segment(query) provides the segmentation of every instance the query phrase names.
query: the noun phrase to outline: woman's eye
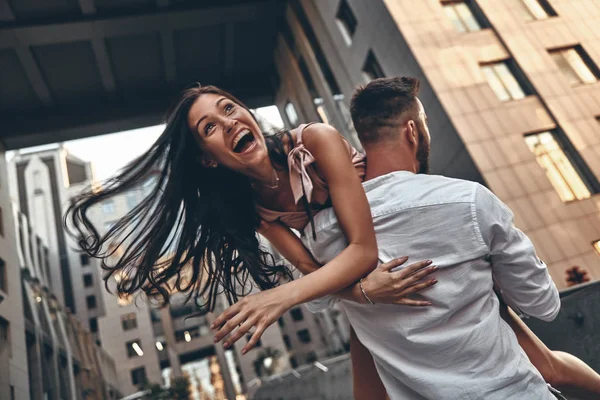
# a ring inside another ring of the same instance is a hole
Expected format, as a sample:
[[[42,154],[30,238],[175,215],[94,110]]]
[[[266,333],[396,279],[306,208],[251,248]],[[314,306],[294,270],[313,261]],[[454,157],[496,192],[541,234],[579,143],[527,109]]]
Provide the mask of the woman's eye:
[[[214,126],[214,124],[210,123],[205,126],[205,134],[209,134],[212,129]]]
[[[226,113],[228,113],[234,109],[234,105],[232,104],[227,104],[224,109]]]

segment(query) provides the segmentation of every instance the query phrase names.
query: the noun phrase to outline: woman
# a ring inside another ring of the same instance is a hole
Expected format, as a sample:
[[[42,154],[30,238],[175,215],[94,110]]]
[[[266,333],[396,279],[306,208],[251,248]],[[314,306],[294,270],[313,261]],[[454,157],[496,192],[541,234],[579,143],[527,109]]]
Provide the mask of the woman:
[[[377,247],[368,203],[360,181],[364,171],[364,159],[331,127],[321,124],[308,125],[287,133],[264,137],[250,111],[239,100],[218,88],[207,86],[187,90],[167,119],[165,131],[149,151],[127,167],[101,190],[84,193],[74,201],[67,213],[82,250],[92,256],[104,259],[112,254],[111,248],[125,249],[114,266],[102,265],[108,271],[105,281],[118,272],[117,290],[120,295],[129,295],[141,289],[150,297],[160,297],[166,303],[171,289],[189,293],[197,301],[206,298],[205,309],[212,310],[221,286],[231,303],[247,294],[253,281],[262,291],[259,301],[256,295],[244,297],[241,303],[256,302],[252,315],[238,315],[228,322],[229,326],[240,326],[228,341],[228,346],[255,326],[255,331],[242,353],[253,347],[267,327],[293,306],[334,292],[358,302],[366,301],[366,292],[358,281],[374,269],[377,261]],[[311,220],[314,213],[330,205],[334,208],[349,245],[338,257],[320,268],[290,228],[303,229]],[[144,201],[116,223],[105,235],[100,236],[86,216],[90,207],[140,184],[155,170],[160,170],[156,186]],[[405,290],[391,296],[385,292],[377,301],[424,306],[428,303],[407,299],[406,295],[435,284],[435,280],[417,283],[436,268],[420,262],[405,271],[420,271],[411,276],[406,273],[393,276]],[[286,268],[273,262],[273,258],[259,247],[256,230],[263,233],[280,252],[306,276],[281,286],[275,285],[282,276],[291,276]],[[182,270],[191,263],[191,277],[183,277]],[[372,275],[381,274],[379,267]]]

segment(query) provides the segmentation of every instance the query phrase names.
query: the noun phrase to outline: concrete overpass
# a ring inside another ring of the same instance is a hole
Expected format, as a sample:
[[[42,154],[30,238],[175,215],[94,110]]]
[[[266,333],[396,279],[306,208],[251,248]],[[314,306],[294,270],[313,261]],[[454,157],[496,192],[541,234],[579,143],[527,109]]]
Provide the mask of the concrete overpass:
[[[0,140],[7,150],[115,132],[159,123],[166,110],[180,91],[194,82],[218,85],[233,92],[252,107],[272,104],[277,79],[273,59],[276,38],[286,5],[285,1],[263,0],[0,0]]]

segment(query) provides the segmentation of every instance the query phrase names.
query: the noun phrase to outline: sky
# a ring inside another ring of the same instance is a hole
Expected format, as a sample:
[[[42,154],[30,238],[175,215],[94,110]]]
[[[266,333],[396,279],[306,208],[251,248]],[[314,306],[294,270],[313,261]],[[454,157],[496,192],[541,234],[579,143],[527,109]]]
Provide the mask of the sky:
[[[164,125],[154,126],[82,139],[64,142],[64,146],[68,149],[70,153],[83,160],[92,162],[96,179],[101,181],[109,178],[131,161],[142,154],[153,144],[163,131]],[[284,124],[276,106],[271,106],[256,109],[255,112],[276,128],[282,128]],[[41,146],[22,150],[27,152],[57,146],[53,145]],[[7,158],[11,158],[11,154],[7,154]]]

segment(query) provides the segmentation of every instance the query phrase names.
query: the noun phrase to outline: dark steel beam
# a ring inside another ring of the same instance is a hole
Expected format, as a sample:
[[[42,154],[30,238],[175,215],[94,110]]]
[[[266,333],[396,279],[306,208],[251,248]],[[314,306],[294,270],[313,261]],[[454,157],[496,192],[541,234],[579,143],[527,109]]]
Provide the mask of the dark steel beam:
[[[0,21],[13,21],[15,20],[15,16],[7,0],[0,0]]]
[[[102,32],[102,38],[135,35],[160,31],[161,29],[178,30],[223,24],[253,21],[272,14],[273,10],[269,3],[262,3],[256,4],[247,4],[225,7],[218,7],[207,9],[181,10],[159,12],[152,14],[118,17],[103,19],[99,18],[85,21],[8,28],[0,29],[0,49],[15,47],[20,44],[26,46],[34,46],[79,41],[91,41],[97,36],[96,32]]]

